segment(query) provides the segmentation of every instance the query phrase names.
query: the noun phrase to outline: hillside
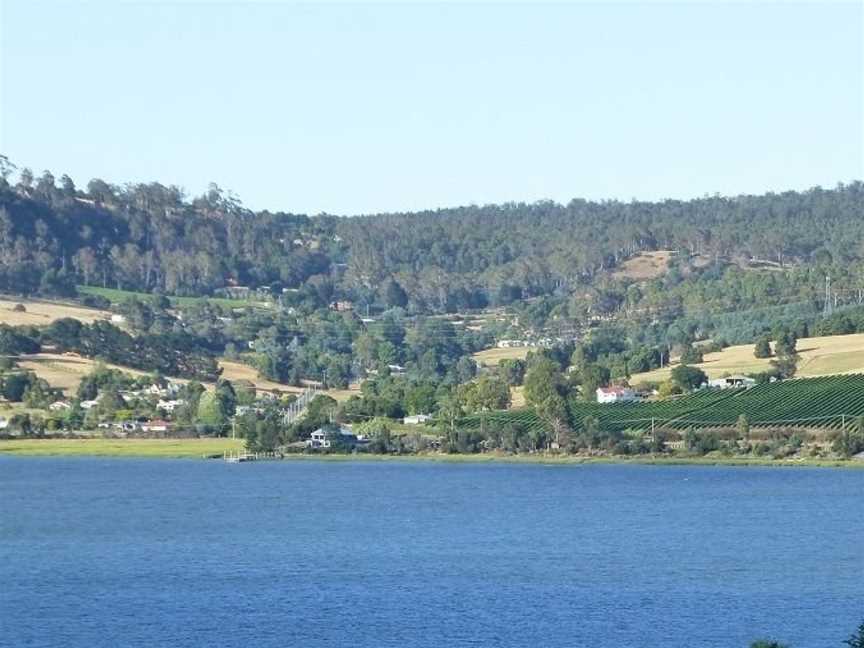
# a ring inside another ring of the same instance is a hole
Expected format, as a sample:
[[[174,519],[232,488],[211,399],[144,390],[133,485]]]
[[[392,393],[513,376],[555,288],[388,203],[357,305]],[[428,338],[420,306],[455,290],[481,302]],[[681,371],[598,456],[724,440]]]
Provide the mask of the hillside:
[[[801,358],[796,375],[803,377],[811,377],[842,373],[864,373],[864,334],[856,334],[803,338],[798,341],[798,352]],[[730,374],[749,374],[767,371],[770,367],[770,359],[758,359],[754,357],[754,344],[730,346],[719,352],[705,354],[704,362],[694,365],[702,369],[711,379]],[[670,378],[671,366],[662,369],[631,375],[630,382],[635,385],[644,382],[660,382]]]
[[[713,279],[725,267],[742,267],[738,260],[754,260],[767,272],[817,264],[842,267],[863,261],[858,242],[864,238],[864,185],[859,182],[828,189],[762,195],[634,202],[572,200],[566,204],[547,202],[457,207],[416,213],[376,214],[346,218],[251,211],[217,187],[189,201],[177,188],[156,183],[116,186],[95,178],[84,190],[68,183],[59,188],[48,172],[35,182],[0,183],[0,289],[19,293],[74,294],[76,284],[186,296],[236,293],[244,287],[280,294],[283,288],[307,291],[324,301],[345,299],[371,306],[406,306],[418,312],[452,312],[544,296],[585,293],[586,286],[600,291],[593,296],[593,312],[629,308],[668,307],[659,295],[618,294],[609,283],[650,282],[669,277],[673,285],[683,278],[701,276]]]

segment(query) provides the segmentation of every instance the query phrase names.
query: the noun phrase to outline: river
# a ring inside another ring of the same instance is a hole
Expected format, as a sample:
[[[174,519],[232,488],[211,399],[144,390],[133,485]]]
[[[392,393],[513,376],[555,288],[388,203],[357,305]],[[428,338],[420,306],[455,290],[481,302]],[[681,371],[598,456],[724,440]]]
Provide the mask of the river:
[[[733,648],[763,637],[776,638],[796,648],[838,647],[864,617],[864,471],[816,468],[490,465],[411,462],[267,462],[233,465],[213,461],[0,457],[0,645],[68,648],[177,646],[430,648],[457,646],[629,648]]]

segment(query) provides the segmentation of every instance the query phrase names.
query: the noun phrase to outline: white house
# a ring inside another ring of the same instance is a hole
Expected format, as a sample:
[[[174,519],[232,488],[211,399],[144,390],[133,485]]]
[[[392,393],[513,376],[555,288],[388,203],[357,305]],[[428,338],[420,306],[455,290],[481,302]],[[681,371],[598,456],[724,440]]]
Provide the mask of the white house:
[[[0,416],[0,429],[5,429],[9,426],[9,421],[4,417]]]
[[[158,408],[166,412],[173,412],[176,408],[185,404],[185,400],[181,399],[173,400],[165,400],[160,398],[157,404]]]
[[[424,424],[432,418],[429,414],[417,414],[415,415],[410,415],[403,418],[403,423],[406,424],[415,425]]]
[[[733,375],[720,378],[709,380],[708,385],[709,387],[722,389],[739,388],[748,388],[756,386],[756,380],[747,376],[739,375]]]
[[[67,410],[71,408],[71,406],[68,402],[64,401],[57,401],[49,405],[49,410],[54,411],[60,411]]]
[[[629,402],[637,400],[637,396],[634,390],[628,387],[601,387],[596,390],[597,403],[604,403]]]
[[[92,408],[97,405],[98,401],[96,400],[86,400],[80,402],[80,407],[85,410],[88,410]]]
[[[306,442],[307,447],[314,448],[330,448],[330,442],[325,431],[319,428],[311,433],[310,437]]]
[[[119,314],[111,314],[110,319],[111,323],[118,324],[120,324],[125,323],[126,319],[125,315]]]
[[[327,430],[320,428],[312,432],[311,436],[306,442],[306,446],[310,448],[330,448],[334,434],[338,434],[356,441],[357,438],[350,428],[340,426],[337,430]]]

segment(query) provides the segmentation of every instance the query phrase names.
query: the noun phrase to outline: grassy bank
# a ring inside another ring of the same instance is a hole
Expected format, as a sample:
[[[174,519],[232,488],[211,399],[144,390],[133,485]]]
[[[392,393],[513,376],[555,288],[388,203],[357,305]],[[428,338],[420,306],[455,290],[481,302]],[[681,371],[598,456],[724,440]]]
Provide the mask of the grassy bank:
[[[417,455],[331,454],[292,454],[285,458],[291,461],[327,461],[342,462],[351,461],[408,462],[416,461],[454,463],[508,463],[554,465],[610,464],[663,465],[788,466],[864,468],[863,461],[806,458],[777,460],[768,458],[673,456],[590,456],[539,454],[513,455],[495,453],[477,454],[457,454],[426,453]],[[0,440],[0,455],[41,456],[152,457],[157,458],[200,458],[244,449],[242,440],[220,439],[48,439]]]
[[[222,297],[189,297],[167,296],[172,306],[177,307],[191,306],[206,301],[227,308],[238,308],[251,306],[258,307],[267,307],[266,303],[259,300],[245,299],[234,299]],[[147,293],[91,286],[78,285],[77,289],[80,294],[87,294],[106,298],[113,304],[120,304],[130,299],[147,300],[153,297],[152,293]]]
[[[186,458],[200,458],[206,455],[213,455],[231,451],[243,450],[243,441],[222,438],[192,439],[94,439],[40,439],[0,440],[0,456],[10,455],[33,456],[88,456],[121,457]]]

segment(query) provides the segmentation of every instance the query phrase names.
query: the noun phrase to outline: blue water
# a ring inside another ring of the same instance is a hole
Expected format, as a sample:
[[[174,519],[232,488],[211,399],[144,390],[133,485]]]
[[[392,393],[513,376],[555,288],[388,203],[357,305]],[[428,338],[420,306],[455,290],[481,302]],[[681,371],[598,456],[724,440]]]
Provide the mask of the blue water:
[[[604,466],[447,465],[422,463],[348,463],[288,462],[233,465],[202,461],[0,458],[0,645],[53,647],[260,646],[444,647],[455,646],[642,648],[746,647],[754,638],[775,637],[799,648],[838,647],[864,617],[864,471],[817,469]]]

